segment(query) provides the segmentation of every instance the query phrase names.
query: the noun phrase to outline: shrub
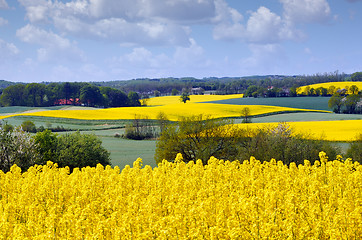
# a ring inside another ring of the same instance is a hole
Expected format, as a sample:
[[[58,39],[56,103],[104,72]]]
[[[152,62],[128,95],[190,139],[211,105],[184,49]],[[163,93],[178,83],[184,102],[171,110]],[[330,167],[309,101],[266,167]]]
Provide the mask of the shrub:
[[[279,123],[277,127],[273,128],[263,128],[255,130],[250,130],[248,140],[239,145],[239,160],[249,159],[251,155],[263,161],[268,161],[272,158],[282,161],[285,164],[289,164],[294,161],[297,164],[302,164],[305,158],[312,160],[318,159],[318,155],[320,151],[326,152],[328,156],[335,158],[339,150],[336,146],[334,146],[329,142],[321,140],[323,139],[314,140],[307,134],[295,134],[293,129],[287,123]]]
[[[94,167],[99,163],[103,165],[111,165],[110,158],[110,153],[103,147],[100,139],[93,134],[82,134],[79,132],[69,133],[59,136],[53,133],[49,130],[44,130],[46,131],[37,133],[34,138],[38,145],[37,150],[40,156],[39,160],[36,162],[39,164],[46,164],[47,161],[51,161],[56,163],[61,167],[68,166],[71,170],[77,167],[80,168],[88,166]]]
[[[168,125],[161,135],[156,145],[156,150],[155,159],[158,164],[164,159],[170,159],[178,153],[181,153],[185,162],[194,161],[201,159],[205,165],[208,159],[212,156],[219,158],[233,160],[243,160],[248,159],[252,156],[263,161],[268,161],[272,158],[280,160],[285,164],[296,163],[303,163],[304,159],[318,159],[319,150],[327,153],[330,157],[335,158],[339,150],[336,146],[329,142],[321,140],[310,140],[306,134],[295,134],[291,128],[285,123],[281,123],[275,128],[265,128],[254,130],[242,130],[231,125],[231,121],[227,120],[204,119],[201,115],[190,118],[184,118],[177,123]]]
[[[362,133],[361,133],[356,136],[356,141],[350,143],[349,149],[347,151],[347,157],[351,158],[355,161],[357,161],[362,164]]]
[[[32,133],[36,133],[37,132],[35,124],[31,121],[29,120],[24,121],[21,125],[21,126],[24,131]]]
[[[9,171],[11,166],[15,164],[19,167],[24,171],[34,164],[37,159],[39,159],[39,155],[37,151],[37,145],[33,138],[30,135],[30,134],[24,131],[20,127],[16,127],[13,131],[0,130],[0,170],[5,172]]]
[[[125,129],[125,138],[129,139],[138,140],[150,139],[155,137],[156,133],[155,128],[152,124],[148,119],[147,117],[143,117],[144,119],[139,115],[135,115],[135,117],[132,122],[132,123],[126,126]]]
[[[156,145],[156,151],[155,158],[157,163],[159,163],[164,159],[172,159],[178,153],[182,154],[185,162],[194,161],[201,159],[205,165],[208,159],[212,156],[225,159],[236,159],[238,152],[238,142],[241,141],[240,137],[243,137],[244,133],[240,128],[233,128],[231,124],[232,120],[222,119],[212,119],[208,116],[198,115],[199,116],[188,117],[184,117],[177,123],[169,124],[165,125],[160,137]],[[233,131],[234,135],[230,136],[229,131]]]

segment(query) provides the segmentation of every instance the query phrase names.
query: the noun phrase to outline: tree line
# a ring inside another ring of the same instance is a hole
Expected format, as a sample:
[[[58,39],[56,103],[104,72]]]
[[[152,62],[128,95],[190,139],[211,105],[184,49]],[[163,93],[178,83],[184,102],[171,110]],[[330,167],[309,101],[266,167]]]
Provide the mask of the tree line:
[[[156,163],[161,163],[164,159],[169,160],[175,159],[176,154],[181,153],[185,162],[194,161],[201,159],[205,165],[212,155],[219,159],[244,161],[252,156],[262,161],[268,161],[272,158],[289,165],[292,161],[297,164],[303,164],[304,159],[318,159],[318,155],[320,151],[326,152],[329,157],[336,160],[341,151],[339,147],[333,143],[310,135],[310,133],[296,133],[287,123],[279,123],[277,127],[267,127],[255,129],[244,129],[236,127],[230,119],[212,119],[206,116],[199,115],[191,117],[184,117],[178,122],[164,124],[161,131],[161,135],[156,144],[156,152],[155,157]],[[345,157],[350,157],[354,160],[362,163],[362,134],[356,136],[356,141],[351,142]]]
[[[131,91],[127,94],[123,91],[114,88],[102,86],[97,86],[89,83],[79,82],[70,83],[69,81],[64,83],[53,83],[47,84],[39,83],[17,84],[6,87],[2,92],[0,99],[0,106],[18,106],[41,107],[46,107],[60,105],[80,105],[94,107],[114,107],[137,106],[141,106],[141,98],[138,93]]]
[[[282,96],[288,93],[289,89],[295,89],[299,87],[318,83],[347,81],[362,81],[362,73],[358,72],[351,75],[336,71],[331,73],[320,73],[312,75],[297,75],[293,76],[277,75],[256,76],[242,77],[224,77],[220,78],[212,77],[199,79],[191,77],[183,78],[160,78],[152,79],[146,78],[123,81],[95,82],[96,85],[103,86],[107,86],[120,89],[126,92],[133,91],[143,94],[152,94],[156,91],[163,95],[171,95],[172,91],[182,92],[183,89],[200,88],[206,91],[213,91],[217,94],[230,94],[245,93],[249,87],[254,86],[261,89],[271,89],[272,86],[274,90],[269,92],[271,96]],[[275,93],[278,89],[283,91]]]
[[[10,170],[11,166],[15,164],[24,171],[36,164],[43,165],[50,161],[57,163],[59,167],[64,167],[68,166],[71,172],[75,168],[80,168],[88,166],[94,167],[99,163],[103,165],[111,165],[110,154],[102,145],[101,140],[93,134],[82,134],[78,131],[61,135],[52,132],[48,129],[33,135],[25,131],[20,127],[13,128],[5,123],[0,127],[0,170],[6,172]]]
[[[322,88],[314,89],[306,86],[304,93],[297,93],[298,87],[319,83],[329,82],[350,81],[362,81],[362,72],[357,72],[351,75],[337,72],[331,73],[297,76],[272,75],[264,76],[240,77],[208,78],[198,79],[190,77],[185,78],[140,79],[124,81],[95,82],[91,84],[83,82],[69,83],[50,83],[10,84],[10,82],[0,81],[0,87],[3,86],[0,102],[0,106],[29,106],[36,107],[62,105],[66,104],[90,106],[95,107],[113,107],[138,106],[148,102],[141,99],[146,99],[150,96],[173,95],[177,95],[188,90],[190,93],[192,88],[201,90],[198,92],[202,95],[204,91],[211,91],[216,94],[232,94],[243,93],[248,97],[322,96],[332,96],[338,89],[328,89]]]

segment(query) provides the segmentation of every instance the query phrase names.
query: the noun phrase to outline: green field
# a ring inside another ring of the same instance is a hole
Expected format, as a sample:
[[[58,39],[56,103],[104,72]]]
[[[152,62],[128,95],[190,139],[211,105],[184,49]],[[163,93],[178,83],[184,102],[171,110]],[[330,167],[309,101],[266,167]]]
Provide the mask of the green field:
[[[88,120],[66,119],[53,118],[30,116],[17,116],[15,117],[7,118],[5,121],[15,126],[21,125],[22,121],[29,120],[34,122],[37,127],[43,126],[45,127],[51,125],[51,127],[62,126],[67,129],[79,130],[83,133],[92,133],[99,137],[102,141],[102,144],[111,154],[112,165],[122,168],[127,164],[132,166],[132,163],[139,157],[143,159],[144,165],[157,166],[154,160],[154,156],[156,145],[156,141],[152,140],[137,141],[114,137],[115,133],[124,134],[124,126],[130,121],[124,120]],[[14,113],[18,111],[27,111],[25,107],[9,107],[7,108],[0,108],[4,113]],[[59,132],[56,134],[65,134],[68,132]]]
[[[156,164],[154,160],[154,155],[156,147],[156,140],[145,140],[141,141],[131,140],[120,138],[114,137],[115,133],[124,134],[124,128],[120,128],[118,129],[97,130],[87,131],[82,131],[82,133],[89,134],[94,134],[101,138],[102,144],[111,154],[112,166],[118,166],[122,169],[126,165],[132,166],[132,163],[139,157],[143,159],[143,165],[149,165],[152,167],[156,167]],[[66,132],[61,132],[57,134],[66,134]]]
[[[130,120],[88,120],[66,119],[44,117],[28,116],[17,116],[5,119],[5,121],[15,126],[19,125],[26,120],[30,120],[34,122],[38,128],[41,126],[54,128],[58,126],[73,130],[79,130],[83,133],[92,133],[100,137],[105,148],[111,153],[112,165],[122,168],[126,165],[131,165],[139,157],[143,159],[143,164],[155,167],[154,155],[156,147],[156,140],[149,140],[137,141],[114,137],[115,133],[124,134],[124,126],[130,122]],[[218,101],[214,103],[246,105],[266,105],[307,109],[328,110],[328,97],[297,97],[295,98],[243,98]],[[278,122],[311,121],[346,120],[351,120],[362,119],[362,115],[348,114],[341,114],[314,112],[298,112],[294,113],[286,113],[252,118],[252,122],[257,123]],[[18,107],[0,107],[0,114],[3,115],[9,113],[17,113],[36,109],[40,108]],[[63,108],[65,107],[54,107],[50,108],[43,108],[41,109],[50,110]],[[344,151],[349,144],[339,143]],[[234,119],[236,123],[240,123],[242,119]],[[57,134],[64,134],[67,132],[61,132]]]
[[[337,114],[331,113],[309,112],[297,112],[295,113],[286,113],[274,115],[264,116],[252,118],[251,121],[254,123],[280,122],[288,122],[309,121],[322,121],[345,120],[360,120],[362,119],[362,115],[354,114]],[[235,122],[237,123],[241,123],[242,119],[236,119]]]
[[[239,105],[262,105],[275,106],[295,108],[306,109],[320,110],[331,111],[328,106],[329,97],[292,97],[284,98],[280,97],[278,98],[242,98],[223,100],[211,102],[210,103],[228,104]]]

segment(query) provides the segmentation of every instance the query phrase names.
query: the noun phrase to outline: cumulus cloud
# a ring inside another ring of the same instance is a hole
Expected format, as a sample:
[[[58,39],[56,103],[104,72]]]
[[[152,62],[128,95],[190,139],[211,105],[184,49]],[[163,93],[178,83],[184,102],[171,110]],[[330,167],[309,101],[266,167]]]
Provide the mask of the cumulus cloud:
[[[244,18],[242,14],[241,14],[236,10],[228,6],[226,2],[222,0],[215,0],[216,14],[213,20],[216,25],[214,28],[213,35],[215,39],[222,40],[230,40],[241,39],[245,37],[245,28],[242,22]]]
[[[8,5],[6,1],[4,0],[0,0],[0,9],[7,9],[8,7]]]
[[[139,47],[133,48],[132,52],[123,55],[110,61],[111,72],[116,75],[120,75],[126,78],[132,78],[139,77],[139,72],[142,72],[146,76],[161,77],[174,76],[176,75],[183,76],[192,69],[193,70],[206,69],[210,64],[204,53],[204,49],[196,43],[195,39],[190,39],[191,45],[188,47],[177,47],[174,52],[174,53],[169,56],[163,53],[159,54],[152,53],[150,50],[144,47]]]
[[[8,43],[1,39],[0,40],[0,57],[1,55],[0,62],[2,62],[8,60],[11,58],[12,58],[19,54],[19,49],[12,43]]]
[[[16,31],[16,35],[19,39],[26,43],[37,44],[41,46],[37,52],[39,61],[57,61],[61,59],[75,60],[76,61],[84,59],[84,54],[77,48],[76,43],[72,42],[71,41],[52,32],[49,32],[29,24],[24,27]]]
[[[249,48],[252,53],[250,57],[243,60],[241,64],[242,67],[247,70],[251,75],[254,70],[254,72],[258,71],[258,74],[267,74],[280,73],[285,67],[287,60],[283,48],[278,44],[249,44]]]
[[[331,16],[331,10],[327,0],[279,0],[283,5],[285,18],[289,21],[295,23],[323,23],[329,21]]]
[[[283,25],[281,17],[276,14],[272,12],[266,7],[260,7],[257,11],[252,13],[247,23],[247,34],[249,42],[277,42],[285,36],[281,34],[283,30]]]
[[[131,1],[123,0],[74,0],[66,2],[39,0],[32,1],[28,0],[18,0],[26,9],[26,15],[31,23],[46,23],[51,22],[61,31],[66,34],[74,34],[78,36],[93,37],[98,39],[116,41],[123,43],[132,43],[142,45],[146,44],[155,45],[190,45],[189,38],[190,29],[184,25],[209,22],[215,17],[215,5],[214,0],[201,0],[197,1],[185,0],[166,1],[162,0],[148,0],[150,1],[138,0]]]
[[[245,23],[242,22],[243,16],[234,9],[230,8],[224,3],[218,5],[218,12],[223,14],[218,14],[220,23],[218,23],[214,29],[214,39],[231,40],[240,40],[249,43],[268,44],[275,43],[286,40],[295,40],[304,38],[303,33],[297,29],[294,25],[264,6],[259,7],[256,12],[250,12],[250,16]]]

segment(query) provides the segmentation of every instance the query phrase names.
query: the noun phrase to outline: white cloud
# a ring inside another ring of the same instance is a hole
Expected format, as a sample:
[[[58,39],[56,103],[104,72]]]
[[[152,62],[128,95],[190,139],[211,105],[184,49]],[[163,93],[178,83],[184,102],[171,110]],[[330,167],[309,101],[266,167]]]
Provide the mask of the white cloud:
[[[285,68],[286,63],[287,65],[287,60],[283,48],[278,44],[266,44],[262,45],[258,44],[249,44],[249,48],[252,54],[249,58],[244,59],[241,64],[241,67],[245,69],[249,74],[280,74]]]
[[[323,23],[329,21],[331,16],[331,10],[327,0],[278,0],[283,4],[285,19],[293,23]]]
[[[0,9],[8,9],[9,8],[7,3],[6,0],[0,0]]]
[[[26,15],[31,23],[47,23],[51,22],[60,30],[66,34],[72,34],[89,38],[92,37],[98,39],[114,41],[124,44],[129,43],[143,45],[147,44],[152,45],[168,45],[185,46],[190,44],[189,40],[189,28],[183,25],[209,22],[210,23],[215,16],[215,5],[214,0],[175,0],[171,1],[157,0],[148,0],[150,1],[138,0],[131,1],[123,0],[74,0],[67,2],[39,0],[19,0],[22,5],[26,8]]]
[[[213,31],[213,35],[215,39],[220,40],[230,40],[241,39],[245,37],[245,28],[242,23],[243,17],[236,9],[230,8],[224,0],[215,0],[216,11],[216,15],[213,20],[216,24]]]
[[[252,13],[247,23],[247,34],[249,42],[263,42],[261,43],[268,42],[266,43],[277,42],[284,37],[280,36],[282,31],[283,25],[281,17],[276,14],[272,12],[266,7],[260,7],[257,11]]]
[[[16,36],[24,42],[32,44],[37,44],[41,46],[37,52],[39,61],[59,61],[63,59],[71,60],[76,61],[80,61],[84,60],[84,56],[83,52],[78,49],[75,43],[52,32],[48,32],[35,26],[29,24],[24,27],[16,31]]]
[[[207,63],[204,56],[204,49],[200,46],[198,45],[194,39],[190,39],[191,45],[188,47],[177,47],[173,57],[176,64],[178,66],[183,65],[181,66],[195,67],[193,66],[202,67]]]
[[[220,4],[217,4],[218,13],[217,21],[219,22],[214,29],[214,39],[231,40],[239,40],[250,43],[267,44],[280,42],[286,40],[293,40],[300,39],[304,37],[301,31],[298,30],[294,25],[264,6],[258,8],[258,10],[254,12],[250,12],[250,16],[244,26],[243,20],[243,16],[234,9],[228,7],[226,3],[220,0]]]
[[[8,23],[9,22],[5,19],[0,17],[0,27],[4,25],[7,25]]]
[[[133,48],[132,52],[125,54],[118,58],[112,60],[109,65],[113,74],[122,76],[122,78],[132,78],[152,76],[155,77],[180,76],[184,76],[192,70],[194,72],[208,67],[209,62],[204,55],[204,49],[196,43],[194,39],[190,39],[191,45],[188,47],[177,47],[174,53],[169,56],[163,53],[159,54],[152,53],[149,49],[142,47]],[[140,76],[141,72],[145,76]]]
[[[8,43],[1,39],[0,40],[0,62],[6,61],[14,57],[19,54],[20,51],[18,49],[13,43]]]

